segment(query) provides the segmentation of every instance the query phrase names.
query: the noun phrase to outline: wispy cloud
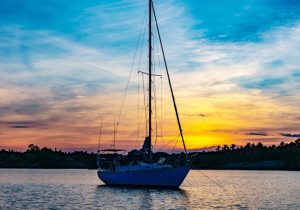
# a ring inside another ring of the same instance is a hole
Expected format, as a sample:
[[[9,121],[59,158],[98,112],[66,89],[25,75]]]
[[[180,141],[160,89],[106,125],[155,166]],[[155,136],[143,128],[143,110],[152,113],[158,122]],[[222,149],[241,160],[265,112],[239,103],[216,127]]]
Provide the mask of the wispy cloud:
[[[41,124],[37,124],[36,122],[25,122],[19,121],[21,122],[1,122],[1,124],[7,124],[8,127],[15,128],[34,128],[42,126]]]
[[[266,133],[256,132],[252,132],[250,133],[246,133],[246,135],[255,136],[268,136],[268,134]]]
[[[92,3],[87,2],[75,3],[72,8],[67,6],[70,2],[48,2],[45,8],[36,7],[34,2],[23,2],[24,7],[18,13],[12,12],[19,4],[0,2],[7,9],[0,14],[0,106],[1,128],[5,128],[0,135],[6,145],[25,145],[29,143],[42,143],[48,145],[62,145],[66,148],[91,148],[96,145],[100,119],[105,119],[104,143],[109,146],[111,138],[113,119],[118,112],[122,99],[122,93],[128,77],[136,41],[147,2],[130,0],[114,1],[105,0]],[[284,138],[277,133],[296,132],[299,125],[299,113],[300,39],[299,7],[293,7],[291,2],[281,2],[277,5],[261,2],[242,1],[233,3],[214,1],[203,1],[199,7],[199,1],[181,1],[168,0],[155,2],[158,17],[178,104],[189,146],[195,148],[211,146],[226,142],[237,143],[246,141],[250,137],[260,137],[271,144]],[[136,142],[136,93],[137,79],[133,77],[126,102],[126,114],[122,119],[123,125],[118,137],[122,139],[122,146],[129,147],[129,142]],[[165,107],[164,135],[171,139],[171,133],[177,134],[176,119],[172,118],[171,105],[170,100]],[[164,100],[169,100],[169,96],[165,91]],[[141,57],[147,60],[147,52]],[[41,13],[44,18],[38,19]],[[145,44],[148,37],[144,37]],[[167,87],[165,82],[162,87]]]
[[[296,138],[296,137],[299,138],[300,136],[300,134],[297,134],[285,133],[280,134],[285,137],[289,137]]]

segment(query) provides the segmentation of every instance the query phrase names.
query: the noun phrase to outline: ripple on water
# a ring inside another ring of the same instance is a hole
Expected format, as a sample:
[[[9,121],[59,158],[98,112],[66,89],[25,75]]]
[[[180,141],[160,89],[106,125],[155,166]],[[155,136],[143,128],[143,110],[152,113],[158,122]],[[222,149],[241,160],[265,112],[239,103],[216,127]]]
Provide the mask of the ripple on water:
[[[0,209],[110,209],[217,209],[259,209],[263,208],[270,209],[300,209],[300,172],[276,171],[221,171],[217,170],[191,171],[180,189],[175,190],[169,189],[141,188],[119,187],[108,187],[104,185],[98,179],[94,170],[59,170],[17,169],[0,169]]]

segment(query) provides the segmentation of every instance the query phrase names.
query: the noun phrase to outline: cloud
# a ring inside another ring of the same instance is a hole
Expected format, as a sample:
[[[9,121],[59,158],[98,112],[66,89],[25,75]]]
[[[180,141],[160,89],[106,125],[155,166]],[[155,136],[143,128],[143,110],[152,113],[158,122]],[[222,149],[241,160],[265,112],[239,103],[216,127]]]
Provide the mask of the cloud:
[[[7,124],[8,126],[8,127],[12,128],[16,128],[20,129],[21,127],[21,129],[26,128],[34,128],[41,127],[42,125],[42,124],[35,122],[1,122],[1,124]]]
[[[185,114],[185,116],[194,117],[207,117],[207,115],[205,114],[199,113],[201,114]]]
[[[83,144],[90,148],[97,143],[100,118],[104,118],[105,142],[109,146],[113,125],[113,117],[118,113],[125,84],[127,80],[137,37],[145,10],[146,2],[133,0],[115,1],[106,0],[92,3],[80,2],[68,7],[69,2],[54,1],[49,7],[42,8],[43,13],[47,14],[44,18],[36,19],[40,12],[33,2],[25,3],[19,14],[9,12],[15,6],[10,3],[9,10],[0,14],[0,58],[0,114],[2,122],[37,122],[37,126],[28,124],[13,124],[1,133],[1,139],[7,139],[6,143],[34,140],[49,144],[64,144],[67,148],[78,147]],[[216,2],[202,2],[204,7],[195,7],[200,1],[181,1],[168,0],[155,2],[175,94],[186,134],[197,141],[202,138],[207,129],[215,135],[209,136],[205,146],[214,141],[238,141],[247,134],[279,133],[287,130],[296,132],[299,123],[296,118],[299,114],[299,87],[300,24],[298,20],[298,7],[293,7],[290,0],[286,5],[244,1],[233,4],[218,2],[220,7],[216,7]],[[126,114],[121,119],[122,128],[119,135],[121,144],[125,147],[129,147],[136,125],[136,93],[137,79],[132,79],[126,101]],[[166,136],[177,131],[171,122],[172,109],[167,104],[164,108]],[[278,141],[282,136],[260,136],[268,141]],[[147,60],[147,53],[143,53],[142,58]],[[164,98],[166,102],[169,96],[166,92]],[[46,134],[41,128],[49,129]],[[141,69],[148,69],[143,63]],[[58,15],[56,11],[66,11]],[[191,121],[189,116],[196,116]],[[168,88],[165,82],[162,86]]]
[[[270,78],[259,79],[259,77],[257,82],[257,80],[251,81],[248,80],[244,82],[242,82],[243,87],[251,89],[251,88],[256,89],[264,89],[277,88],[273,86],[275,86],[283,84],[286,82],[284,78],[280,77]]]
[[[300,137],[300,134],[296,134],[286,133],[281,133],[282,136],[287,137],[294,137],[292,138],[298,137],[296,138]]]
[[[89,141],[93,135],[97,136],[100,118],[106,118],[104,125],[111,128],[111,122],[108,118],[116,114],[122,90],[123,86],[121,79],[128,76],[127,67],[129,63],[122,55],[113,57],[119,62],[109,59],[111,55],[104,51],[84,46],[58,35],[53,32],[30,30],[17,27],[12,28],[0,28],[0,31],[6,31],[9,35],[22,34],[27,36],[27,41],[23,44],[18,36],[7,36],[5,42],[1,42],[0,46],[12,52],[4,56],[0,55],[0,98],[0,111],[1,121],[10,123],[1,123],[0,126],[3,130],[1,137],[3,145],[26,145],[32,141],[39,142],[47,136],[54,136],[42,142],[48,145],[67,143],[64,139],[73,138],[74,142],[73,146],[83,141]],[[29,62],[19,59],[20,55],[19,49],[20,43],[28,48],[26,52]],[[39,132],[45,128],[48,132]],[[29,131],[36,133],[33,137]],[[12,131],[18,127],[18,131]]]
[[[255,136],[268,136],[268,134],[267,133],[257,132],[253,132],[249,133],[246,133],[246,135]]]
[[[224,94],[228,92],[255,92],[261,95],[272,97],[281,102],[288,103],[296,102],[296,100],[282,100],[282,97],[289,96],[297,96],[299,92],[300,86],[298,82],[298,77],[299,71],[298,67],[300,64],[298,57],[300,51],[297,47],[300,42],[299,36],[300,32],[300,24],[298,21],[295,25],[275,28],[262,34],[262,41],[255,43],[214,43],[204,40],[199,43],[199,50],[194,51],[199,57],[193,58],[195,62],[201,63],[201,67],[197,67],[191,72],[182,72],[181,77],[184,77],[190,82],[181,88],[190,88],[191,93],[199,92],[203,92],[210,96]],[[211,55],[207,56],[207,52],[211,52]],[[273,63],[273,67],[268,64]]]

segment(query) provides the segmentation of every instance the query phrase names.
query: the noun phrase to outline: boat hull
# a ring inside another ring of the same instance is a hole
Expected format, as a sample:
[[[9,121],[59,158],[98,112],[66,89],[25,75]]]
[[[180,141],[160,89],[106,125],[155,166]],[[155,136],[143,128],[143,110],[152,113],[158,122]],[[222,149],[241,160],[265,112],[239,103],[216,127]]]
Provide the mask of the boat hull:
[[[136,171],[118,172],[107,172],[98,170],[98,178],[102,181],[107,185],[120,185],[141,186],[145,186],[168,187],[179,187],[182,183],[187,175],[189,171],[189,167],[180,167],[176,168],[169,168],[165,169],[147,170]]]

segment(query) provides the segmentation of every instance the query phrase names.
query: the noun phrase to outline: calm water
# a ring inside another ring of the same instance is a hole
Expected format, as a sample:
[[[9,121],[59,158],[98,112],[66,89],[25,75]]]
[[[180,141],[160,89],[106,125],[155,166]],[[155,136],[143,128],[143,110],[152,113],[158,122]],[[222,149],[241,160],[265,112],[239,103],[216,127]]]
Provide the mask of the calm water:
[[[219,171],[215,170],[203,171],[191,171],[180,189],[176,190],[136,188],[118,187],[106,187],[100,182],[96,176],[96,171],[90,170],[58,170],[0,169],[0,209],[102,209],[216,209],[214,208],[227,209],[300,209],[300,172],[276,171]]]

